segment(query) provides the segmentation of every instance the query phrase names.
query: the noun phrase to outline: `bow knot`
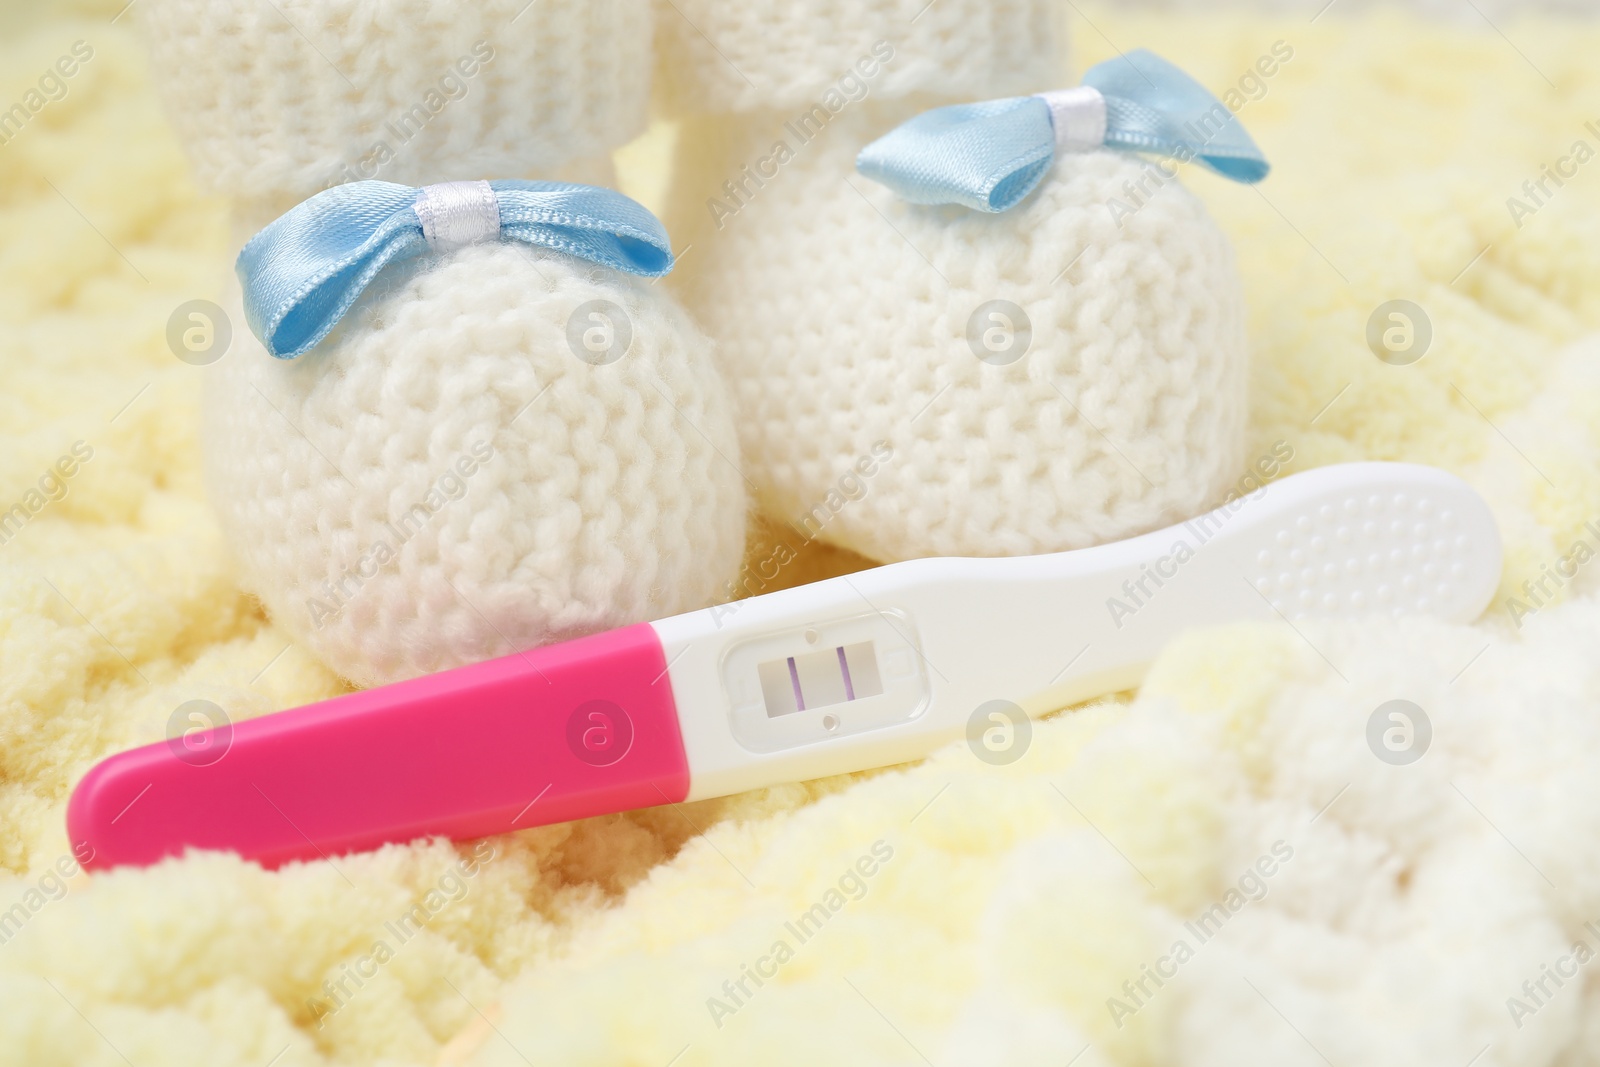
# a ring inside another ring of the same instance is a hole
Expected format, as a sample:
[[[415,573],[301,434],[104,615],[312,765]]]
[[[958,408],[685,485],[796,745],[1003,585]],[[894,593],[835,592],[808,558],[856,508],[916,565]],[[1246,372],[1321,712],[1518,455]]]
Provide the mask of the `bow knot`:
[[[499,239],[500,233],[499,201],[493,188],[488,181],[467,181],[436,184],[421,188],[413,205],[429,248],[435,252],[447,252],[470,244]]]
[[[1053,165],[1057,153],[1108,147],[1163,155],[1183,161],[1194,160],[1226,178],[1247,184],[1263,180],[1270,168],[1251,137],[1224,104],[1176,66],[1147,51],[1141,49],[1090,68],[1081,87],[1030,96],[937,108],[911,119],[861,150],[856,168],[867,177],[891,188],[907,201],[920,204],[959,204],[985,212],[1003,212],[1027,197]]]
[[[568,183],[504,180],[441,183],[419,189],[381,181],[362,181],[330,188],[299,204],[253,237],[240,253],[235,267],[243,288],[245,316],[253,332],[274,357],[292,359],[309,350],[327,336],[384,267],[397,260],[427,252],[441,253],[485,240],[508,240],[567,253],[584,260],[638,276],[660,277],[674,265],[669,239],[658,219],[640,204],[612,190]]]

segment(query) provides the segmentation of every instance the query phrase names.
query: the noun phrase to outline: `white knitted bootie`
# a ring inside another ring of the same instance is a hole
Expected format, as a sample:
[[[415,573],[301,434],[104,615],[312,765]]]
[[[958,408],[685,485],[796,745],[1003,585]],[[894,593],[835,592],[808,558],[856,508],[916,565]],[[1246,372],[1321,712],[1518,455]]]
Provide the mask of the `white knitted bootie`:
[[[281,625],[348,680],[375,685],[712,604],[739,571],[747,506],[730,403],[707,340],[656,277],[672,264],[665,233],[644,208],[604,189],[500,180],[532,177],[608,184],[609,152],[644,128],[649,94],[653,15],[648,0],[498,0],[442,5],[426,0],[143,0],[138,10],[153,51],[153,73],[205,187],[231,197],[242,252],[230,350],[207,371],[203,436],[208,491],[248,587]]]
[[[915,30],[832,99],[808,84],[818,107],[792,104],[689,118],[683,126],[669,222],[680,242],[693,245],[673,282],[714,341],[738,410],[745,465],[762,510],[797,531],[885,561],[932,555],[1013,555],[1081,548],[1168,524],[1215,503],[1240,473],[1247,411],[1243,300],[1229,244],[1197,199],[1155,161],[1120,149],[1081,145],[1060,155],[1031,196],[1004,213],[916,203],[856,171],[861,149],[914,116],[951,101],[951,86],[963,102],[1066,85],[1053,60],[1066,50],[1061,36],[1012,38],[1014,62],[977,74],[952,61],[952,78],[893,76],[925,70]],[[969,53],[957,32],[939,40],[959,56],[1004,55],[987,40],[991,26],[968,5],[940,3],[922,18],[965,12],[979,32]],[[729,112],[748,95],[717,71]],[[751,62],[748,77],[762,87],[762,65]],[[702,26],[723,52],[730,45]]]
[[[377,684],[709,605],[741,565],[746,505],[730,403],[704,337],[666,292],[584,250],[595,230],[568,226],[578,199],[606,198],[593,216],[620,202],[632,214],[600,235],[631,256],[649,213],[614,193],[501,181],[422,189],[368,183],[339,188],[303,205],[248,244],[239,263],[251,333],[213,369],[207,383],[204,440],[208,490],[245,575],[274,618],[338,672],[361,684]],[[374,197],[388,197],[401,237],[391,239],[387,220],[349,257],[318,250],[320,241]],[[478,193],[498,202],[506,233],[461,243],[462,203]],[[353,293],[343,280],[382,264],[382,240],[410,241],[410,249]],[[531,224],[532,239],[517,241],[516,213],[559,220]],[[663,231],[650,253],[652,274],[670,262]],[[301,296],[308,279],[325,278],[329,292]],[[329,270],[316,256],[351,265]],[[432,221],[429,204],[446,205]]]

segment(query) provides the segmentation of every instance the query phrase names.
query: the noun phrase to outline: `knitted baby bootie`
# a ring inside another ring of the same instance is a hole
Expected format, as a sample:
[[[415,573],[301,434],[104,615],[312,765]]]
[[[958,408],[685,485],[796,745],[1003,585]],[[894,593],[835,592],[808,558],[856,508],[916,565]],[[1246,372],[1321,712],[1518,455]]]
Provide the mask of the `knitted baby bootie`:
[[[703,336],[669,295],[648,283],[672,265],[665,232],[646,210],[616,192],[558,183],[467,182],[423,188],[365,181],[328,190],[294,209],[248,243],[239,260],[244,316],[254,332],[207,379],[204,437],[208,491],[252,588],[278,622],[341,674],[362,685],[382,683],[709,605],[738,569],[744,538],[745,500],[731,407]]]
[[[142,0],[136,11],[152,51],[152,72],[205,189],[230,197],[240,246],[232,348],[206,371],[203,441],[209,494],[250,588],[280,624],[344,677],[367,686],[711,604],[739,571],[747,509],[730,403],[706,339],[657,279],[673,263],[664,230],[644,208],[608,190],[611,151],[644,129],[649,101],[654,13],[648,0],[493,0],[445,5],[423,0]]]
[[[1112,87],[1054,93],[1027,106],[1035,141],[1012,143],[1017,131],[969,125],[972,144],[995,146],[1027,175],[985,190],[1013,198],[1003,213],[953,197],[930,203],[916,188],[918,158],[909,159],[912,179],[892,190],[856,168],[857,154],[887,132],[948,101],[935,79],[896,99],[888,75],[901,61],[916,61],[906,45],[880,66],[867,94],[800,109],[692,119],[686,123],[671,224],[693,246],[680,280],[685,302],[714,339],[738,409],[745,463],[761,509],[796,531],[885,561],[932,555],[1013,555],[1081,548],[1162,526],[1215,503],[1239,472],[1247,416],[1242,294],[1228,242],[1167,161],[1133,154],[1131,141],[1095,140],[1093,97],[1107,105],[1113,134],[1129,111]],[[1061,87],[1061,78],[1021,86],[999,74],[978,92],[961,85],[964,100]],[[1143,55],[1116,62],[1136,82]],[[959,131],[933,157],[967,148]],[[1212,123],[1239,129],[1218,104]]]

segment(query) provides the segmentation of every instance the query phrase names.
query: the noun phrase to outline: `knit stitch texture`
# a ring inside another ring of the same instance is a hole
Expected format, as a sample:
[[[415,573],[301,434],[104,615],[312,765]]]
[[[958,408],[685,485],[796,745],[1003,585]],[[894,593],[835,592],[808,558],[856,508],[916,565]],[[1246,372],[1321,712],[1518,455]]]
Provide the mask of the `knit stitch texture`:
[[[563,255],[506,244],[490,243],[389,271],[318,348],[294,362],[273,360],[250,335],[209,377],[203,438],[210,497],[242,566],[245,586],[261,597],[275,619],[341,675],[362,685],[378,684],[709,605],[740,565],[746,500],[729,404],[705,339],[664,291]],[[596,365],[576,356],[567,323],[608,330],[581,307],[597,299],[623,307],[630,321],[631,347],[617,361]]]
[[[850,92],[852,87],[841,79],[863,80],[857,64],[880,42],[887,42],[895,54],[880,76],[868,78],[871,93],[883,100],[936,91],[955,99],[1010,95],[1057,87],[1065,55],[1067,6],[1047,0],[808,0],[801,2],[730,2],[726,0],[657,0],[660,100],[670,114],[686,114],[811,107],[830,92]]]
[[[492,177],[554,177],[567,162],[607,152],[642,131],[646,119],[653,21],[649,0],[484,0],[450,5],[418,0],[145,0],[136,9],[150,50],[152,75],[204,187],[243,201],[268,199],[275,213],[332,183],[373,177],[410,184]]]
[[[1239,474],[1246,417],[1246,361],[1242,295],[1229,243],[1197,199],[1173,179],[1154,187],[1155,166],[1130,154],[1106,151],[1064,156],[1033,197],[1003,215],[908,205],[853,171],[853,153],[905,111],[868,106],[834,120],[812,143],[800,144],[773,119],[717,120],[689,127],[681,142],[674,226],[697,246],[682,272],[686,301],[715,339],[737,403],[747,469],[766,511],[828,541],[883,561],[935,555],[1015,555],[1085,547],[1169,524],[1212,505]],[[723,172],[745,182],[740,164],[765,153],[774,136],[790,138],[795,157],[759,188],[747,181],[737,197],[717,187]],[[883,441],[894,454],[856,491],[850,470]],[[709,149],[697,129],[713,128]]]

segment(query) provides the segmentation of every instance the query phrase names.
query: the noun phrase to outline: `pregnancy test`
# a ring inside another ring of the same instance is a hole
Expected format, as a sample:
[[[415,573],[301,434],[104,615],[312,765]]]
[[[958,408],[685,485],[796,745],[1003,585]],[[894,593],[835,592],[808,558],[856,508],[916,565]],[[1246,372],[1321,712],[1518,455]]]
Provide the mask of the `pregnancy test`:
[[[192,848],[232,851],[269,867],[433,836],[463,839],[916,760],[965,735],[973,713],[994,700],[1016,702],[1035,714],[1137,684],[1163,645],[1187,628],[1240,620],[1356,619],[1381,613],[1470,622],[1486,607],[1500,579],[1502,545],[1489,507],[1463,481],[1433,467],[1357,462],[1293,475],[1180,525],[1104,546],[1025,558],[921,558],[504,657],[186,736],[112,756],[89,771],[69,801],[70,841],[92,851],[91,867],[152,863]]]

